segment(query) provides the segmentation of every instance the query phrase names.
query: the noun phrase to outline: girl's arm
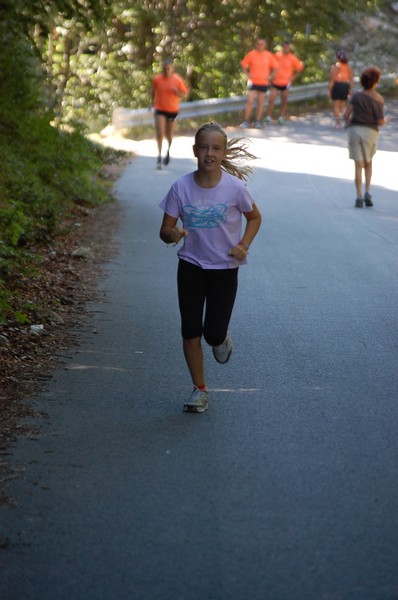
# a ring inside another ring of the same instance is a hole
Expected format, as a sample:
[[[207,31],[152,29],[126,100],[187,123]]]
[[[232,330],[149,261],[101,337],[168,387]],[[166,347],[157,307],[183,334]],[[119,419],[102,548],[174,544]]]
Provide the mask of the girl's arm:
[[[244,232],[240,243],[229,251],[229,255],[233,256],[239,260],[243,260],[248,253],[250,245],[255,237],[260,227],[262,219],[260,212],[255,204],[253,204],[253,210],[249,212],[243,213],[243,214],[246,219],[246,224]]]
[[[164,213],[159,235],[160,235],[161,240],[167,244],[173,243],[178,244],[182,238],[188,235],[187,231],[177,226],[178,219]]]

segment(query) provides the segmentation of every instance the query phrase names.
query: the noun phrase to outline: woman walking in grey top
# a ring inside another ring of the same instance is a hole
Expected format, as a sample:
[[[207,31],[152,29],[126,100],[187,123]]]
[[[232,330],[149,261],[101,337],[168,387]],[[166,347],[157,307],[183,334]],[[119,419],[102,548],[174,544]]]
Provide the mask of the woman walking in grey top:
[[[376,152],[379,127],[387,123],[389,119],[384,117],[384,99],[376,90],[381,74],[380,70],[376,67],[370,67],[362,72],[360,80],[363,88],[353,94],[346,109],[344,117],[348,128],[348,138],[349,158],[355,161],[355,184],[357,197],[355,203],[356,208],[373,206],[370,190],[372,171],[372,159]],[[364,171],[365,181],[365,193],[362,197],[362,171]]]

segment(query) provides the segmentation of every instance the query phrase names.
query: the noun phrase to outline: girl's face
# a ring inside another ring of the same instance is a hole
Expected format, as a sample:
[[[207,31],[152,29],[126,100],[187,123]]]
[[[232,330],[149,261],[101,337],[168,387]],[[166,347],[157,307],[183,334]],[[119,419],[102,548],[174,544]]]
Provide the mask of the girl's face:
[[[217,131],[202,131],[199,135],[195,144],[193,147],[194,156],[197,158],[199,170],[212,171],[220,169],[222,161],[226,155],[226,145],[224,135]]]

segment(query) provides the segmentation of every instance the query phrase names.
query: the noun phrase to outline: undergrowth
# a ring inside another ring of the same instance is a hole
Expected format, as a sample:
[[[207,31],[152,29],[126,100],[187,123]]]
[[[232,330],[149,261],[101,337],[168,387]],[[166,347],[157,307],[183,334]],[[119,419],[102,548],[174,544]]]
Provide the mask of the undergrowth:
[[[110,199],[106,181],[102,176],[102,166],[115,155],[115,151],[96,145],[86,138],[82,129],[71,124],[68,129],[52,125],[53,115],[47,100],[55,91],[46,85],[39,57],[32,54],[29,40],[17,22],[8,23],[0,18],[0,38],[2,42],[2,51],[0,55],[0,292],[0,323],[26,322],[31,311],[25,306],[20,284],[34,277],[41,249],[62,233],[62,227],[74,210],[81,206],[92,207],[100,205]]]
[[[111,199],[106,179],[102,177],[102,165],[114,159],[115,151],[93,144],[79,130],[65,131],[54,128],[44,120],[37,119],[18,128],[17,135],[14,128],[12,138],[3,130],[0,134],[0,162],[2,166],[0,177],[0,322],[29,322],[29,309],[20,306],[18,282],[34,276],[35,265],[38,259],[40,246],[51,244],[52,239],[63,234],[69,216],[82,207],[93,208]]]

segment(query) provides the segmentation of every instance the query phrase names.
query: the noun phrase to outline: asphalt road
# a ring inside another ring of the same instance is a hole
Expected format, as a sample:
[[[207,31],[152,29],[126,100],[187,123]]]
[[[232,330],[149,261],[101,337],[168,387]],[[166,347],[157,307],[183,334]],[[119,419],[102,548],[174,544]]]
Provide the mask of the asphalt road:
[[[319,114],[293,121],[287,126],[249,132],[259,159],[250,185],[263,216],[263,226],[250,252],[250,264],[241,269],[237,303],[230,328],[235,347],[230,363],[221,367],[206,350],[207,381],[210,388],[210,408],[204,415],[183,414],[182,405],[191,388],[181,351],[175,283],[176,249],[164,246],[157,236],[162,214],[157,205],[173,180],[196,166],[191,156],[192,139],[176,138],[169,169],[156,172],[154,140],[133,145],[141,155],[128,166],[117,183],[117,193],[125,215],[115,241],[119,250],[107,268],[77,347],[33,404],[50,415],[38,439],[20,439],[13,449],[13,462],[27,467],[11,488],[17,506],[0,512],[2,540],[8,539],[8,548],[0,550],[0,599],[7,600],[390,600],[398,599],[398,327],[398,231],[397,124],[383,130],[374,164],[373,209],[354,209],[353,165],[347,158],[345,131],[334,131],[330,115]]]

